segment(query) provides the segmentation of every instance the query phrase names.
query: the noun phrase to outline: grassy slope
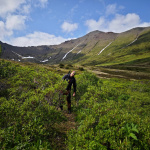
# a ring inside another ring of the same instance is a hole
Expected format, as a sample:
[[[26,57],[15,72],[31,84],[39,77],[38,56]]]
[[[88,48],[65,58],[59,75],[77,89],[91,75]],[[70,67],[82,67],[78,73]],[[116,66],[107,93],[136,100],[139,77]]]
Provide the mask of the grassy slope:
[[[82,53],[79,55],[83,54],[85,56],[81,57],[79,56],[75,58],[76,59],[71,62],[83,65],[89,65],[94,66],[92,65],[103,66],[107,66],[119,64],[123,64],[127,63],[131,65],[133,65],[136,60],[136,64],[137,63],[143,59],[144,59],[144,63],[145,63],[149,61],[150,53],[150,43],[149,41],[150,37],[150,33],[149,28],[147,28],[144,30],[138,28],[130,31],[119,34],[115,40],[101,40],[96,43],[90,51],[86,49],[86,46],[84,49],[89,52],[87,53]],[[113,43],[105,49],[100,55],[97,55],[104,47],[110,43],[111,42]],[[133,41],[137,38],[138,38],[134,43]],[[90,43],[86,44],[89,45],[90,45]]]

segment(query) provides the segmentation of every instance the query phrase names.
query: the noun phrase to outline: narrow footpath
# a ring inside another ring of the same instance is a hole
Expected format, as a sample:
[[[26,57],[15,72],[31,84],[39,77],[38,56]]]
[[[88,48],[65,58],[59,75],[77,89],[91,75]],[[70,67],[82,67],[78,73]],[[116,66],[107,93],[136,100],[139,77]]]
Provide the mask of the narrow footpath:
[[[67,119],[67,121],[62,122],[58,124],[55,124],[55,129],[57,129],[59,133],[57,136],[55,144],[56,142],[57,144],[57,145],[55,149],[56,150],[67,150],[66,139],[67,141],[67,134],[71,129],[75,129],[76,128],[75,115],[74,113],[68,114],[67,111],[64,111],[62,112],[63,114]]]

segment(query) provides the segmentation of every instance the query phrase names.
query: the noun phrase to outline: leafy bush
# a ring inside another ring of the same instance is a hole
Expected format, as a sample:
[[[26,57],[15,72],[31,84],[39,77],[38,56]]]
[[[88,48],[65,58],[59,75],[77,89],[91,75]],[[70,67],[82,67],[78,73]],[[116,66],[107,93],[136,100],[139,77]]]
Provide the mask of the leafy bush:
[[[10,62],[7,61],[7,62],[3,60],[1,61],[0,62],[0,79],[3,78],[12,76],[16,71],[16,66],[14,65],[13,67]]]
[[[79,67],[80,72],[81,71],[84,71],[84,68],[83,67]]]
[[[59,64],[59,67],[62,68],[64,67],[64,64]]]
[[[149,138],[150,140],[150,126],[148,125],[150,120],[149,118],[150,112],[149,113],[150,106],[148,102],[150,94],[150,81],[130,81],[119,79],[108,79],[110,80],[96,78],[93,74],[88,73],[84,73],[78,77],[78,86],[80,95],[78,105],[76,109],[77,111],[77,121],[79,125],[77,129],[72,130],[68,135],[68,149],[89,149],[93,150],[102,149],[136,149],[149,149],[150,145]]]
[[[99,79],[93,74],[86,71],[79,75],[76,75],[77,85],[76,102],[73,101],[73,109],[76,115],[77,127],[68,132],[68,137],[64,136],[56,127],[56,125],[66,121],[66,117],[57,109],[59,105],[59,94],[66,86],[68,82],[61,82],[61,76],[57,73],[52,72],[46,67],[33,65],[17,64],[2,60],[0,62],[0,75],[1,79],[0,84],[0,127],[0,149],[62,149],[61,145],[57,148],[58,140],[61,144],[60,138],[66,139],[67,149],[89,149],[94,150],[101,149],[113,149],[117,150],[124,149],[142,149],[147,150],[150,146],[150,128],[149,124],[150,120],[150,104],[149,100],[150,94],[150,82],[147,80],[135,81],[131,81],[120,79]]]
[[[62,113],[56,109],[59,103],[58,98],[60,89],[62,88],[64,83],[60,82],[61,78],[59,75],[40,67],[21,66],[2,60],[0,63],[1,74],[1,78],[3,78],[3,83],[9,84],[9,88],[5,87],[3,91],[0,88],[0,95],[1,93],[0,102],[0,145],[0,149],[55,149],[56,145],[55,140],[60,133],[55,128],[55,123],[59,123],[63,121],[66,121],[66,117],[62,115]],[[46,98],[46,94],[50,92],[49,101],[51,98],[51,104]],[[7,91],[7,93],[4,93],[5,88]]]

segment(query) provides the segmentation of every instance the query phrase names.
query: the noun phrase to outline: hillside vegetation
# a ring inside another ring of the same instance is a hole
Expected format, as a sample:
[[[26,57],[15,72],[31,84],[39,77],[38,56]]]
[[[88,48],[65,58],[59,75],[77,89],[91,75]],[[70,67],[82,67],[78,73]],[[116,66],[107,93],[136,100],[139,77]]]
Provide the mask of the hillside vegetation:
[[[54,68],[57,66],[50,66],[27,63],[17,63],[4,60],[0,60],[0,138],[0,149],[9,150],[9,149],[20,150],[24,149],[59,150],[67,149],[72,150],[89,149],[94,150],[101,149],[105,150],[110,149],[118,150],[122,149],[126,150],[135,149],[135,150],[140,149],[148,150],[150,146],[150,103],[149,99],[150,95],[150,80],[139,80],[133,81],[122,79],[113,78],[111,79],[99,79],[92,73],[88,72],[82,68],[76,68],[76,69],[80,69],[77,73],[76,77],[77,83],[77,90],[76,97],[72,99],[72,103],[73,113],[76,117],[76,124],[73,128],[69,127],[64,133],[62,125],[69,126],[72,124],[67,124],[66,109],[66,102],[64,102],[64,110],[60,112],[59,105],[59,94],[60,90],[65,90],[67,82],[62,82],[62,76],[70,70],[76,67],[69,65],[65,68],[62,69],[63,65],[60,65],[61,68]],[[67,98],[61,97],[63,101]]]
[[[134,30],[132,31],[123,33],[118,35],[115,40],[110,41],[110,40],[103,44],[105,45],[101,46],[97,44],[93,49],[92,48],[88,55],[83,56],[81,60],[79,57],[76,62],[79,64],[91,66],[95,65],[98,66],[104,66],[121,65],[125,65],[127,64],[131,66],[137,64],[134,62],[136,62],[141,65],[149,65],[150,53],[150,40],[149,42],[150,36],[150,30],[143,31],[138,33],[139,32],[133,32]],[[105,48],[99,55],[97,54],[104,48]],[[106,46],[111,42],[112,42],[107,48]],[[143,63],[140,62],[144,61],[143,62]]]
[[[36,66],[22,65],[1,60],[0,63],[0,115],[0,149],[7,149],[5,150],[12,149],[40,149],[38,148],[45,149],[60,149],[57,147],[56,140],[60,135],[65,136],[60,134],[57,130],[54,125],[55,123],[59,123],[63,121],[66,121],[66,117],[62,113],[56,109],[58,106],[59,101],[58,100],[59,91],[65,82],[60,83],[61,77],[57,73],[52,72],[45,68]]]

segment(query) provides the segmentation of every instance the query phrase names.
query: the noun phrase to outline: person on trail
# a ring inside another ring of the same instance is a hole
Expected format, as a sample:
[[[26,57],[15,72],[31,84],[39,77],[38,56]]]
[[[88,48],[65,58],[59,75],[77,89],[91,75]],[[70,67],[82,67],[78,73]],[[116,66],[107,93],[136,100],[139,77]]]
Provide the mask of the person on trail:
[[[63,95],[67,95],[67,101],[68,109],[68,113],[71,113],[71,87],[73,84],[73,90],[74,88],[73,92],[74,90],[73,95],[74,97],[76,93],[76,80],[74,76],[75,75],[75,71],[71,71],[73,72],[67,74],[62,77],[62,79],[68,81],[68,86],[67,84],[66,90],[63,94]],[[60,106],[61,110],[63,109],[63,106]]]

